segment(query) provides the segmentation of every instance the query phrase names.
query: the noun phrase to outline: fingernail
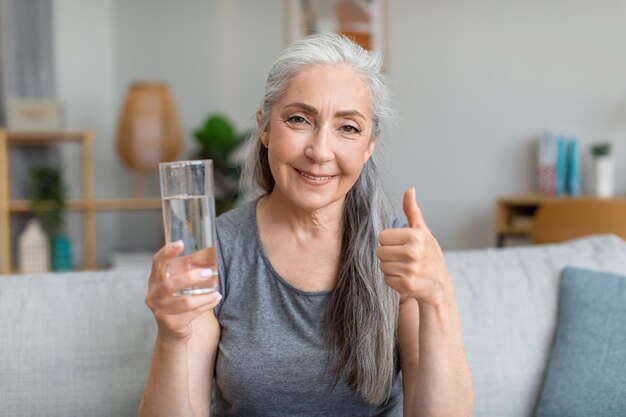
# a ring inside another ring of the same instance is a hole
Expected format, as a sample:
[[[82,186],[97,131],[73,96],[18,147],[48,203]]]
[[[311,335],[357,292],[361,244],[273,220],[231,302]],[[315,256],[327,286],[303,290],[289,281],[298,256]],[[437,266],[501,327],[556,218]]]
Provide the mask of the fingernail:
[[[201,276],[204,278],[208,278],[213,276],[214,275],[214,271],[213,270],[209,268],[210,269],[203,269],[201,272]]]
[[[183,246],[183,242],[182,240],[178,240],[176,241],[171,244],[173,248],[178,248]]]
[[[214,297],[216,300],[220,300],[224,297],[218,292],[214,292]]]

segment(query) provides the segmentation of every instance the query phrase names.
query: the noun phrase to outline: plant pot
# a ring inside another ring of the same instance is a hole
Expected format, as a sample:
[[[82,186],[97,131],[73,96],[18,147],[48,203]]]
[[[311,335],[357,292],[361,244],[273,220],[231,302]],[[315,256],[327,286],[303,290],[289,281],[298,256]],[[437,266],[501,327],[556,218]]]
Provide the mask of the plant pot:
[[[594,158],[594,172],[595,194],[599,197],[606,198],[613,197],[615,193],[614,184],[614,179],[615,175],[614,170],[614,159],[610,156],[600,156]]]

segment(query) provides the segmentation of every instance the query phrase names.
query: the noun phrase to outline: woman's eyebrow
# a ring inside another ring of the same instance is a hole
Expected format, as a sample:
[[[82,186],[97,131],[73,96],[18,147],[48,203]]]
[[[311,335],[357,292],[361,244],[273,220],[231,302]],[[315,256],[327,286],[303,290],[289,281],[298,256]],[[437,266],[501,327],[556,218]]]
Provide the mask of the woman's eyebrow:
[[[354,116],[362,118],[363,120],[367,119],[361,113],[356,110],[346,110],[344,111],[339,111],[335,113],[335,117],[345,117]]]
[[[305,103],[301,102],[296,102],[285,105],[284,108],[295,107],[299,108],[306,111],[307,112],[316,115],[318,114],[318,110],[314,107]]]
[[[283,108],[295,107],[300,108],[305,111],[314,115],[318,115],[318,110],[314,107],[308,104],[301,102],[296,102],[288,104]],[[337,111],[334,116],[337,117],[345,117],[354,116],[362,118],[364,120],[366,119],[363,114],[356,110],[344,110],[342,111]]]

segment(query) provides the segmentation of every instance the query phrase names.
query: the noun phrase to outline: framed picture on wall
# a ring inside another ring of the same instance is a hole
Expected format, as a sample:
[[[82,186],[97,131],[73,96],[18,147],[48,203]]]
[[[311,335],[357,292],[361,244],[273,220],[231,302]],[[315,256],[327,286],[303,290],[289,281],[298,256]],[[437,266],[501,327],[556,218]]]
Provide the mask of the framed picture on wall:
[[[366,49],[380,52],[385,58],[387,46],[386,42],[387,16],[387,0],[285,0],[286,14],[286,44],[288,45],[313,33],[329,32],[344,34]]]

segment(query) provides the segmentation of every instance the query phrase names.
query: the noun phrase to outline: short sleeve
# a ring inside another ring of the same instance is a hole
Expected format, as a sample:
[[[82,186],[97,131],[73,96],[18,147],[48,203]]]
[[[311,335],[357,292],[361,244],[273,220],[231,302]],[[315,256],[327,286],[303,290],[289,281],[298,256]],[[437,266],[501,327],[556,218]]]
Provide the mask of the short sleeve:
[[[226,277],[226,273],[225,262],[224,257],[222,251],[222,243],[221,245],[219,230],[218,231],[217,247],[218,261],[218,271],[219,291],[222,296],[222,300],[214,309],[216,316],[219,318],[222,303],[226,298],[227,294]]]

